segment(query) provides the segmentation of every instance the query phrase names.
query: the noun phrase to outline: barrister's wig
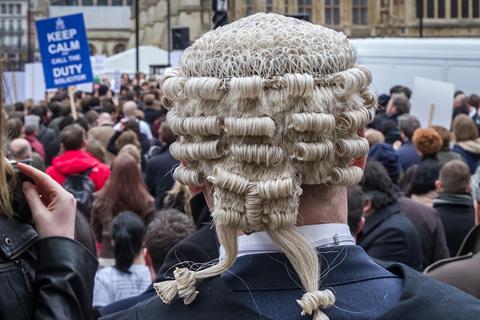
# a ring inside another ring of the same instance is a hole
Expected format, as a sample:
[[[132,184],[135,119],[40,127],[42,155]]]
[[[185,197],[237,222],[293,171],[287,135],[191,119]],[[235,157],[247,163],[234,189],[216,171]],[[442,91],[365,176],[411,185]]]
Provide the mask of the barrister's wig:
[[[296,270],[306,292],[298,301],[302,309],[302,314],[312,314],[316,320],[328,318],[318,309],[330,307],[335,302],[331,290],[319,291],[319,268],[318,257],[309,243],[294,230],[297,219],[301,184],[353,185],[362,178],[362,169],[352,165],[354,159],[367,156],[369,143],[358,134],[372,119],[377,100],[374,92],[368,87],[371,81],[371,74],[366,68],[356,65],[356,52],[344,34],[303,21],[274,14],[258,13],[207,33],[184,52],[178,67],[167,73],[163,79],[164,104],[169,110],[167,120],[172,130],[184,139],[171,145],[170,150],[174,157],[185,163],[174,171],[175,180],[188,185],[200,185],[208,180],[214,187],[214,206],[212,212],[219,241],[225,252],[225,257],[216,264],[199,271],[178,269],[174,272],[175,280],[154,284],[159,296],[168,304],[177,294],[189,305],[198,293],[194,286],[196,280],[220,274],[232,265],[236,259],[238,229],[247,233],[265,230],[284,252]]]

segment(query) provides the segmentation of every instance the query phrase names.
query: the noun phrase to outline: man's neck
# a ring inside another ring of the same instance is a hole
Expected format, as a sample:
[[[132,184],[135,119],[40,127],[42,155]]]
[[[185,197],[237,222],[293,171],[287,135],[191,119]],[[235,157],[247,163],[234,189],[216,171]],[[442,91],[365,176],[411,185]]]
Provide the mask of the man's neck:
[[[304,185],[302,188],[304,192],[303,193],[300,200],[299,211],[300,213],[297,221],[297,225],[310,225],[328,223],[338,223],[347,224],[347,202],[346,187],[321,185],[311,186]]]

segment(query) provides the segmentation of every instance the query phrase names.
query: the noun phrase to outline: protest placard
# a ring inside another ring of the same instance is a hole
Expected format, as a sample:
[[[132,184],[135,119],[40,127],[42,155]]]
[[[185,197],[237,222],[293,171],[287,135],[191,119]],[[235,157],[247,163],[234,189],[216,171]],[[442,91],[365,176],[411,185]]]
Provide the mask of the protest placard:
[[[454,92],[454,84],[446,82],[438,81],[419,77],[415,77],[414,82],[413,93],[411,99],[411,109],[410,113],[419,119],[422,127],[427,127],[433,125],[438,125],[450,129],[452,120]]]
[[[36,26],[40,52],[42,60],[46,89],[57,88],[62,88],[83,83],[93,82],[92,71],[87,37],[84,24],[83,13],[70,15],[39,20],[36,21]]]

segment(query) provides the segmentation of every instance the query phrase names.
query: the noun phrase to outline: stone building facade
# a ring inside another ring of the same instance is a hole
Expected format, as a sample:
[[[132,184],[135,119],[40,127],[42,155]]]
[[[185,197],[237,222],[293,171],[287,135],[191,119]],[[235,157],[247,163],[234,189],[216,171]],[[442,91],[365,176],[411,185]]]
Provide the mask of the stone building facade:
[[[168,8],[168,3],[170,3],[170,25],[171,29],[182,28],[188,28],[188,41],[191,42],[201,36],[202,34],[211,29],[211,0],[139,0],[139,26],[140,45],[148,45],[157,46],[164,49],[168,49],[168,18],[167,14]],[[135,34],[133,31],[128,46],[133,47],[135,43]],[[135,22],[132,18],[132,26]]]
[[[352,37],[370,37],[381,36],[395,37],[399,36],[416,37],[420,34],[418,17],[423,13],[423,37],[475,37],[480,36],[480,1],[475,0],[329,0],[229,0],[229,19],[232,21],[255,12],[271,12],[294,15],[304,15],[313,23],[325,25],[341,31]],[[421,11],[417,2],[424,4]]]
[[[5,61],[5,70],[18,70],[22,68],[22,64],[27,60],[27,46],[28,12],[28,4],[27,0],[5,0],[0,2],[0,60]]]

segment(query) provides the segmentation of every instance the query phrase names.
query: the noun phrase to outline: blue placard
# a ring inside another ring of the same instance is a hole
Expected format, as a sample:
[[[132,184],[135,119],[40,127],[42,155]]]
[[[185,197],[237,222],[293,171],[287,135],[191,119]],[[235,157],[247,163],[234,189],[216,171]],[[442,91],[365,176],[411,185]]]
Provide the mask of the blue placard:
[[[76,14],[46,19],[36,21],[36,28],[46,84],[47,89],[68,87],[74,85],[93,81],[88,42],[84,23],[83,14]]]

